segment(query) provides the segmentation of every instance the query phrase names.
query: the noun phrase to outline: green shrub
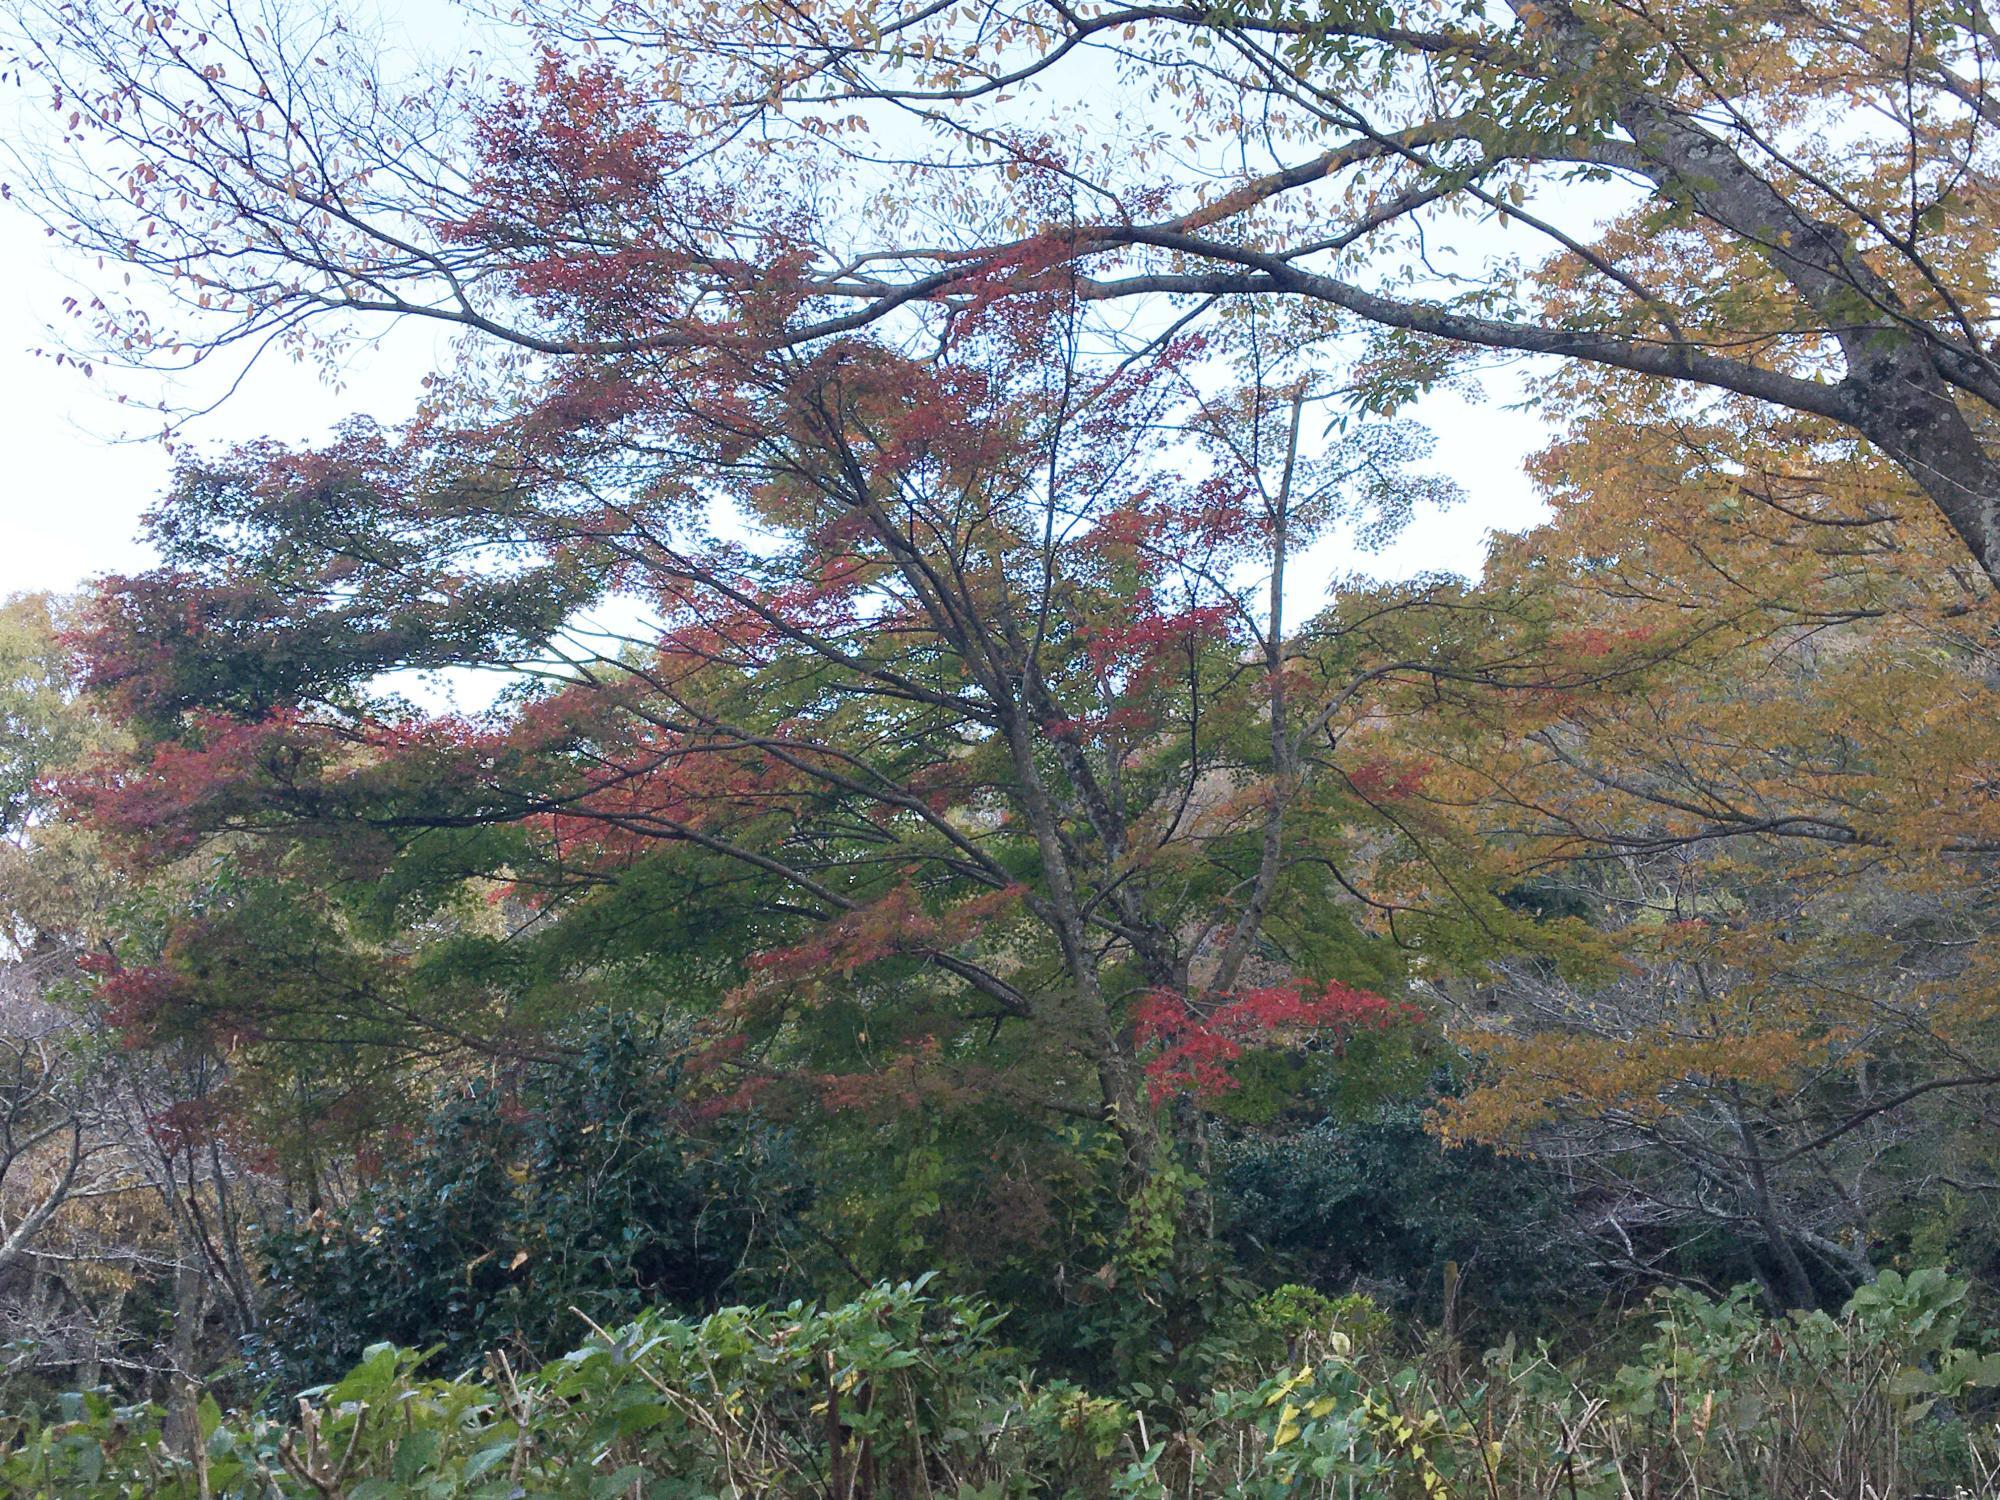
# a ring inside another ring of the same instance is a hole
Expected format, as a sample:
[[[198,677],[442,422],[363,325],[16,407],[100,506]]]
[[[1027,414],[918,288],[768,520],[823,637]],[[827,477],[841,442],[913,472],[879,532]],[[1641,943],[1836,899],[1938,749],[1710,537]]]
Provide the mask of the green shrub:
[[[602,1324],[617,1324],[650,1305],[695,1312],[716,1306],[734,1281],[761,1223],[789,1216],[797,1198],[772,1150],[775,1137],[747,1126],[689,1133],[672,1098],[675,1058],[615,1021],[590,1035],[572,1058],[529,1067],[507,1088],[485,1085],[439,1106],[411,1147],[350,1205],[269,1228],[259,1247],[274,1305],[255,1363],[267,1378],[286,1390],[335,1376],[377,1341],[439,1349],[445,1366],[473,1369],[490,1349],[533,1364],[570,1346],[580,1328],[575,1308]],[[768,1290],[734,1285],[738,1298]]]
[[[1245,1136],[1225,1141],[1216,1152],[1216,1193],[1225,1228],[1245,1266],[1270,1266],[1287,1279],[1333,1293],[1361,1282],[1395,1311],[1438,1320],[1447,1295],[1440,1269],[1453,1262],[1465,1269],[1460,1317],[1477,1330],[1534,1323],[1601,1292],[1578,1236],[1567,1233],[1568,1201],[1540,1164],[1478,1148],[1448,1149],[1424,1129],[1420,1101],[1387,1106],[1360,1122],[1325,1121],[1293,1133]]]
[[[200,1440],[169,1444],[160,1407],[115,1408],[98,1396],[71,1397],[60,1421],[21,1425],[0,1465],[0,1493],[40,1497],[187,1497],[482,1497],[491,1496],[662,1497],[1018,1493],[1052,1484],[1062,1493],[1103,1493],[1111,1482],[1109,1461],[1133,1423],[1130,1409],[1062,1383],[1033,1385],[993,1337],[999,1317],[972,1301],[927,1297],[922,1284],[877,1287],[841,1307],[726,1308],[696,1322],[650,1313],[529,1374],[496,1356],[484,1382],[424,1378],[422,1354],[379,1344],[342,1381],[301,1396],[296,1419],[225,1415],[206,1401],[199,1409]]]

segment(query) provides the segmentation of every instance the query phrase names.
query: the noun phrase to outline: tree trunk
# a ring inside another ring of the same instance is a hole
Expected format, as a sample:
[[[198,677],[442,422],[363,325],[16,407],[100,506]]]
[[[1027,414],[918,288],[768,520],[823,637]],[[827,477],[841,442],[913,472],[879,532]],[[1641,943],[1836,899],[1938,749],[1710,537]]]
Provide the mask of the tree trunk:
[[[1736,1096],[1732,1112],[1738,1136],[1744,1150],[1754,1215],[1762,1229],[1778,1273],[1777,1284],[1766,1283],[1787,1308],[1812,1308],[1819,1304],[1818,1292],[1790,1236],[1785,1232],[1772,1195],[1762,1150],[1742,1111],[1740,1090],[1733,1090]]]

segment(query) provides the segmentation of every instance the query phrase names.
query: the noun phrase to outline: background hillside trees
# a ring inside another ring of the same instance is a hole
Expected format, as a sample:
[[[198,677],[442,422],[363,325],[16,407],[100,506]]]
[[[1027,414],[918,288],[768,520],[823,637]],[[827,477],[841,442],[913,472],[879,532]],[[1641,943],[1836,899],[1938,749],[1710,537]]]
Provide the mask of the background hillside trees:
[[[182,1025],[150,1042],[129,1031],[120,1010],[131,997],[117,982],[115,953],[156,952],[161,925],[214,899],[217,881],[201,864],[156,866],[127,875],[113,868],[94,827],[65,814],[56,783],[67,768],[131,745],[124,727],[82,698],[63,628],[74,621],[68,603],[28,596],[0,607],[0,725],[4,725],[5,836],[0,841],[0,1163],[0,1314],[10,1335],[4,1375],[109,1384],[132,1393],[162,1392],[212,1369],[257,1325],[259,1291],[245,1257],[246,1221],[269,1186],[248,1170],[224,1122],[231,1106],[228,1049]]]

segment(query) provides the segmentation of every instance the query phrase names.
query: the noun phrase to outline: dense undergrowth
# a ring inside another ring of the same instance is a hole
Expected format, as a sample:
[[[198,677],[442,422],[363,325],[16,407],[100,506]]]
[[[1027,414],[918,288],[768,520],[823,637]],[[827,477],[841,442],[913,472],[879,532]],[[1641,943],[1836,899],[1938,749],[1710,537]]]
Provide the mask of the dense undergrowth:
[[[379,1344],[338,1382],[303,1393],[290,1412],[223,1411],[212,1398],[122,1408],[90,1392],[64,1398],[44,1419],[10,1418],[0,1486],[20,1497],[247,1497],[746,1497],[1014,1497],[1568,1496],[1572,1500],[1713,1496],[1859,1500],[1925,1494],[2000,1495],[2000,1452],[1984,1393],[2000,1380],[2000,1354],[1982,1351],[1965,1326],[1966,1286],[1938,1272],[1886,1273],[1839,1311],[1772,1317],[1758,1311],[1747,1288],[1718,1301],[1679,1291],[1655,1297],[1625,1363],[1586,1369],[1510,1343],[1476,1358],[1442,1341],[1398,1352],[1373,1304],[1284,1287],[1249,1311],[1220,1387],[1191,1401],[1139,1384],[1115,1398],[1036,1375],[1006,1343],[1006,1317],[973,1300],[932,1295],[923,1282],[877,1286],[840,1307],[728,1308],[696,1321],[647,1313],[533,1372],[495,1355],[480,1371],[442,1378],[423,1353]]]

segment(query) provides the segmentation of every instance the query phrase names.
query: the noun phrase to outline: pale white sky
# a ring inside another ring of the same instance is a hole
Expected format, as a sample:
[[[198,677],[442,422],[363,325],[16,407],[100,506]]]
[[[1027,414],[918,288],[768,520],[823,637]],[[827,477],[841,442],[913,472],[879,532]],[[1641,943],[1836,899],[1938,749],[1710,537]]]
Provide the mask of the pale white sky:
[[[99,370],[93,377],[48,356],[59,346],[64,299],[106,272],[45,237],[40,227],[14,205],[0,203],[0,281],[10,292],[0,311],[0,450],[8,456],[0,481],[0,593],[71,590],[98,575],[144,567],[149,555],[138,539],[139,521],[167,484],[172,458],[157,436],[161,424],[142,405],[169,390],[180,400],[205,395],[214,382],[206,378],[177,385]],[[434,331],[411,326],[351,359],[342,387],[330,386],[314,371],[268,357],[218,411],[188,427],[186,441],[218,446],[266,435],[294,442],[318,440],[346,415],[364,411],[392,421],[411,412],[422,376],[445,352]]]
[[[52,265],[51,246],[25,213],[0,207],[0,280],[9,290],[0,307],[0,450],[9,456],[0,479],[0,594],[43,589],[67,589],[93,573],[136,565],[144,556],[130,541],[138,513],[164,474],[164,456],[156,450],[109,444],[104,435],[121,427],[130,414],[111,406],[85,376],[29,352],[47,341],[46,326],[59,311],[65,284]]]
[[[23,591],[68,591],[101,574],[144,567],[148,557],[137,537],[140,519],[166,483],[171,461],[144,409],[117,402],[121,387],[143,399],[159,387],[101,372],[94,379],[33,350],[56,347],[50,328],[62,318],[62,299],[99,272],[45,238],[37,225],[12,205],[0,205],[0,281],[11,293],[0,307],[0,449],[7,457],[0,483],[0,596]],[[1401,574],[1441,567],[1467,572],[1479,565],[1485,533],[1531,524],[1540,509],[1522,473],[1522,460],[1542,439],[1536,420],[1491,401],[1474,405],[1454,395],[1438,395],[1417,412],[1439,435],[1436,466],[1457,479],[1470,497],[1462,508],[1440,515],[1422,515],[1392,547],[1362,564],[1372,571]],[[270,357],[220,410],[190,426],[187,442],[220,445],[268,434],[291,442],[312,440],[355,411],[393,420],[410,411],[422,375],[444,352],[437,333],[409,327],[352,358],[342,387],[325,385],[316,373]]]
[[[95,379],[35,351],[59,346],[64,297],[123,272],[102,269],[64,250],[15,204],[0,202],[0,284],[10,293],[0,304],[0,444],[7,458],[0,480],[0,593],[73,589],[101,574],[144,567],[148,555],[136,536],[141,518],[168,480],[170,461],[143,406],[118,404],[121,388],[138,403],[161,398],[161,385],[99,373]],[[1438,394],[1411,413],[1438,433],[1436,465],[1461,483],[1468,503],[1443,515],[1421,515],[1387,552],[1364,558],[1342,557],[1339,546],[1324,548],[1316,566],[1301,570],[1304,596],[1349,560],[1372,572],[1400,575],[1437,568],[1476,570],[1489,532],[1530,525],[1540,513],[1521,464],[1544,436],[1536,419],[1500,405]],[[423,374],[445,359],[444,336],[433,327],[407,327],[352,357],[338,388],[280,358],[266,359],[221,409],[183,431],[186,442],[220,446],[258,436],[310,442],[358,411],[392,422],[410,412]],[[378,6],[385,36],[436,34],[437,0]],[[45,104],[30,91],[7,90],[0,100],[0,132]],[[208,383],[173,387],[174,404],[185,406],[210,393]],[[1301,596],[1294,607],[1302,616],[1317,607],[1318,599]]]

